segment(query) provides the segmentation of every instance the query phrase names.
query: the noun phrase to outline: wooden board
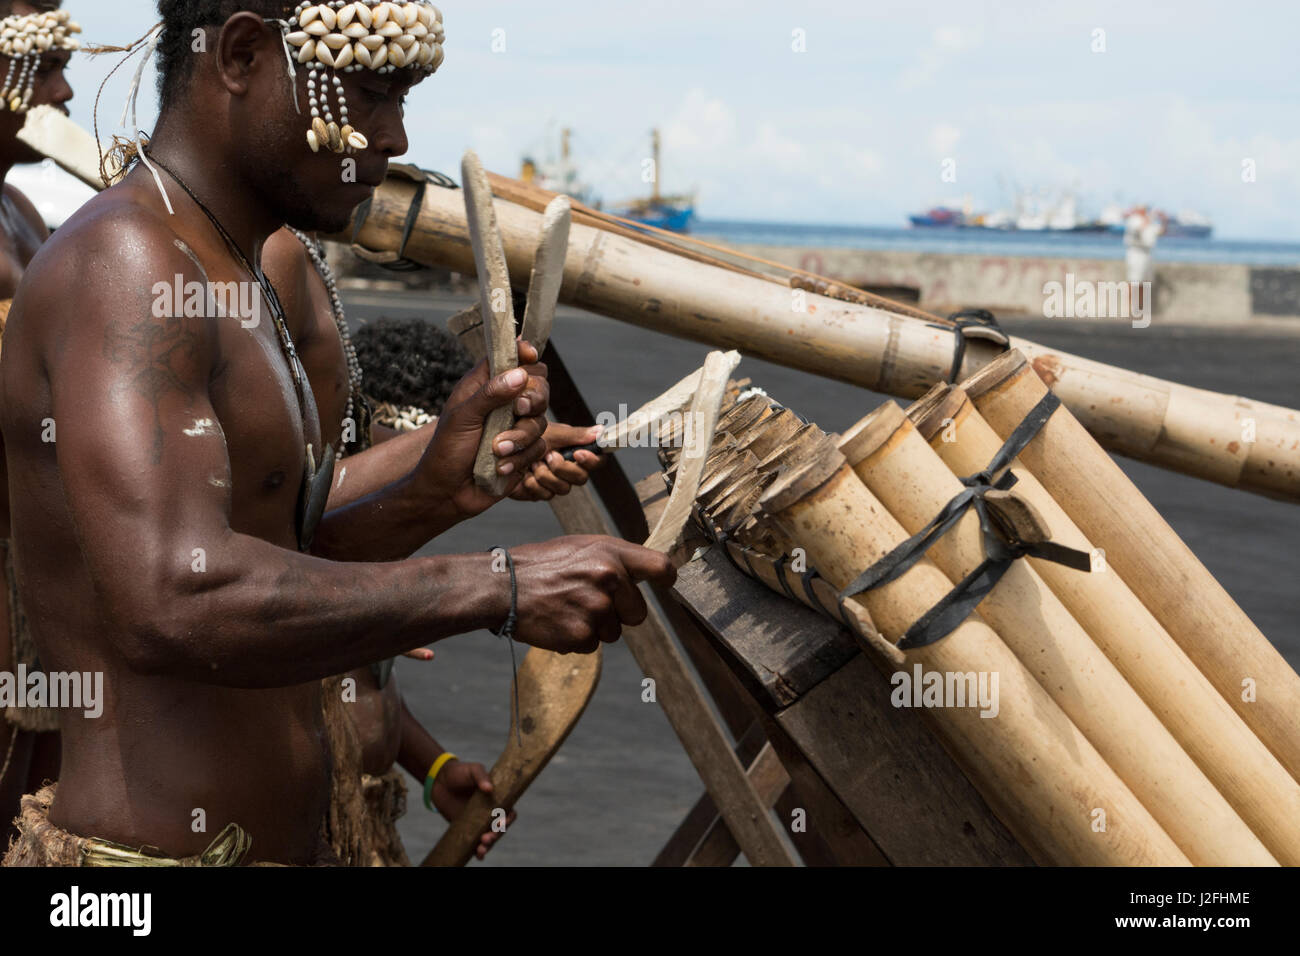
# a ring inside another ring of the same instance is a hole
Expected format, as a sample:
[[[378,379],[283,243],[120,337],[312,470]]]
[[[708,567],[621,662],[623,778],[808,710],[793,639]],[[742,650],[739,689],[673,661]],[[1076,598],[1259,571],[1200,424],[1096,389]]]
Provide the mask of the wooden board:
[[[676,593],[689,595],[688,604],[694,612],[706,621],[738,667],[737,673],[743,684],[761,703],[771,713],[793,704],[859,654],[858,642],[841,626],[821,626],[824,619],[803,605],[780,597],[736,569],[720,548],[710,548],[701,557],[680,569]],[[763,598],[757,604],[736,597],[753,593]]]

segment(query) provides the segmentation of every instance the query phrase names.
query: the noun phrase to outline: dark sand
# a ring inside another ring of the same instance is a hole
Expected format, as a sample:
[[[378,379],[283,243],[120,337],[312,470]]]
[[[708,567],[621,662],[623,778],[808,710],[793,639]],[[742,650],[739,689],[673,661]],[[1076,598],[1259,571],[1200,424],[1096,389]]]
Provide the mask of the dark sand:
[[[560,753],[519,804],[520,820],[490,855],[487,865],[644,865],[650,862],[701,792],[702,786],[658,705],[640,702],[640,674],[627,649],[618,644],[607,650],[602,680],[587,712]],[[1291,663],[1300,668],[1300,597],[1297,574],[1300,508],[1121,459],[1127,473]],[[1102,328],[1041,321],[1005,324],[1016,333],[1074,353],[1195,386],[1233,393],[1291,407],[1300,406],[1300,337],[1205,330]],[[398,672],[410,708],[445,746],[465,758],[490,765],[504,744],[509,714],[510,654],[502,643],[483,631],[440,642],[433,664],[399,661]],[[634,409],[701,364],[708,348],[572,310],[562,310],[554,337],[593,410],[617,411],[621,402]],[[885,398],[859,389],[746,358],[739,371],[828,430],[843,430]],[[447,534],[425,553],[452,553],[545,540],[561,533],[547,506],[508,502]],[[428,296],[346,295],[354,321],[422,313],[439,322],[465,304]],[[418,862],[446,825],[422,807],[417,783],[412,779],[410,809],[400,828],[410,855]],[[634,449],[619,453],[634,480],[657,468],[653,451]]]

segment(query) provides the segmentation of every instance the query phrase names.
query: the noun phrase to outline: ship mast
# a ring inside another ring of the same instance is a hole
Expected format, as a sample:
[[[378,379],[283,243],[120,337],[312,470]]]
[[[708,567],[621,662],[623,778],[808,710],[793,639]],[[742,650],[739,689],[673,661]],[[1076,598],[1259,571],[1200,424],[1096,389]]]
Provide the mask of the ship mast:
[[[661,197],[660,188],[660,134],[657,128],[652,131],[653,171],[652,200],[657,206],[660,202]]]

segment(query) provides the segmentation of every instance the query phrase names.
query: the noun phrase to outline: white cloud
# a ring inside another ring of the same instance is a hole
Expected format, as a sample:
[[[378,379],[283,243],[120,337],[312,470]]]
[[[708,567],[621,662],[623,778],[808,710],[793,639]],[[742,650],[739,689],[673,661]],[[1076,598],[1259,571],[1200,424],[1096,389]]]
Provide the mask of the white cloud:
[[[980,45],[982,38],[980,30],[951,25],[945,25],[936,29],[928,46],[921,49],[915,61],[903,70],[898,83],[905,91],[931,85],[947,63],[960,53]]]
[[[940,123],[931,128],[928,139],[931,148],[936,155],[944,157],[951,156],[957,143],[961,136],[961,130],[956,126],[944,123]]]

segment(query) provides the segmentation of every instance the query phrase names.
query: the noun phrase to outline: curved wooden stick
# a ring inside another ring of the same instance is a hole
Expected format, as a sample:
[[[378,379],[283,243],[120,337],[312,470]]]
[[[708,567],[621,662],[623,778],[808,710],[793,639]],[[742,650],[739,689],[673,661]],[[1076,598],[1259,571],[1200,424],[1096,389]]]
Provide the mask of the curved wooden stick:
[[[601,671],[601,655],[562,655],[533,648],[526,655],[517,675],[519,713],[512,704],[511,730],[505,748],[491,771],[494,797],[477,791],[425,859],[422,866],[463,866],[473,858],[482,834],[505,818],[504,808],[512,807],[553,756],[572,730],[593,694]]]

